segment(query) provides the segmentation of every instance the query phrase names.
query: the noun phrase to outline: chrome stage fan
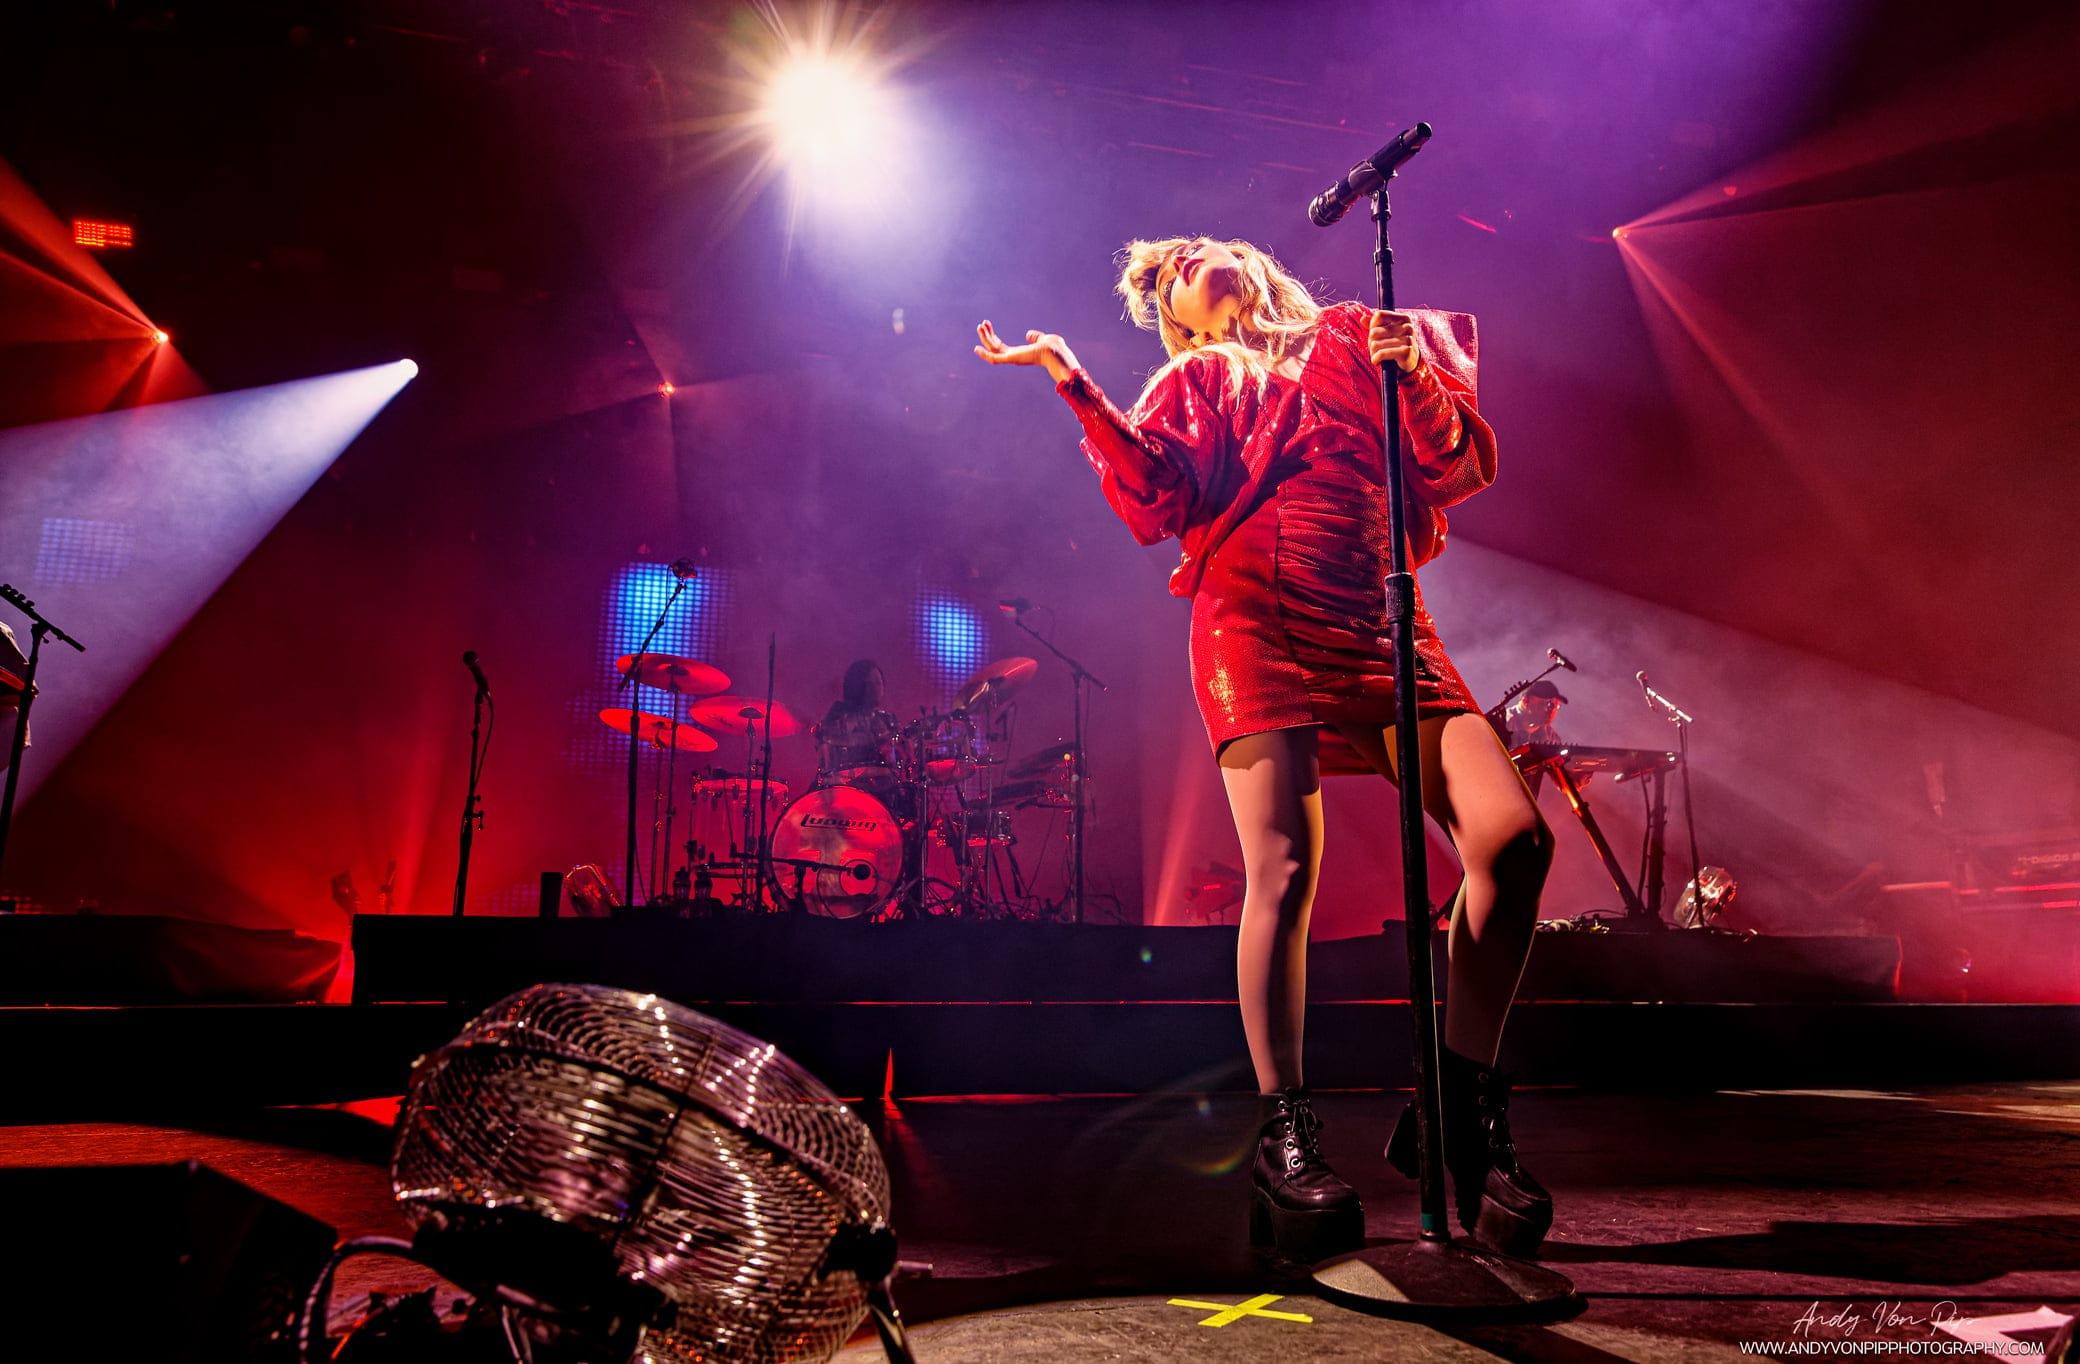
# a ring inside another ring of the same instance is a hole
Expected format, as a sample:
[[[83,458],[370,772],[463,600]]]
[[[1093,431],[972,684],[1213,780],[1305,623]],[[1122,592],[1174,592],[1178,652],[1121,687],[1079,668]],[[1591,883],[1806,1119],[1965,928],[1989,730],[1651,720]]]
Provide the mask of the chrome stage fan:
[[[819,1081],[772,1046],[659,997],[596,986],[543,984],[514,994],[479,1015],[451,1042],[417,1062],[397,1125],[391,1186],[414,1233],[410,1243],[372,1236],[344,1243],[311,1291],[300,1333],[308,1360],[324,1335],[331,1278],[341,1260],[358,1253],[402,1254],[434,1269],[474,1297],[472,1358],[485,1358],[487,1342],[520,1361],[769,1362],[827,1359],[871,1311],[890,1359],[910,1358],[888,1287],[896,1262],[886,1168],[866,1124]],[[469,1330],[441,1326],[423,1303],[414,1321],[370,1319],[338,1345],[335,1360],[397,1359],[391,1343],[425,1352],[435,1331],[454,1341]]]

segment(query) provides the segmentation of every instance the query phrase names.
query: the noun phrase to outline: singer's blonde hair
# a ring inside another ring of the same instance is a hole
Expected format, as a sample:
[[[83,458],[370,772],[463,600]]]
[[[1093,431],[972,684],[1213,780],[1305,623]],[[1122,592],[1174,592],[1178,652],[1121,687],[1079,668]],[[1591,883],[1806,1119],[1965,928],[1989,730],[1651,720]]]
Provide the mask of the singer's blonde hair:
[[[1275,366],[1304,350],[1323,310],[1305,285],[1283,268],[1271,254],[1242,239],[1221,242],[1238,258],[1238,305],[1229,339],[1214,341],[1195,335],[1178,322],[1169,304],[1170,285],[1176,274],[1170,263],[1180,248],[1217,240],[1200,236],[1130,241],[1120,252],[1117,291],[1125,301],[1127,316],[1138,327],[1158,333],[1170,361],[1151,377],[1151,382],[1183,357],[1201,351],[1218,352],[1237,362],[1227,367],[1230,398],[1237,397],[1246,382],[1264,383]]]

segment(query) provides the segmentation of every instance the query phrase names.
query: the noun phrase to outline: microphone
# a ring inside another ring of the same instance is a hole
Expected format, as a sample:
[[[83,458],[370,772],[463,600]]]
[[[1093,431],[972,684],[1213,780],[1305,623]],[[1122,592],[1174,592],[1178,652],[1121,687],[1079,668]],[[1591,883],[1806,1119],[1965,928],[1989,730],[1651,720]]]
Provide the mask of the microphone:
[[[998,608],[1007,614],[1015,616],[1024,614],[1032,610],[1032,603],[1021,596],[1007,599],[1001,599],[997,602]]]
[[[682,581],[689,580],[697,576],[697,567],[692,559],[681,558],[670,562],[669,569],[674,577]]]
[[[1415,155],[1433,135],[1432,126],[1420,121],[1397,136],[1315,198],[1308,207],[1308,217],[1317,227],[1328,227],[1340,220],[1356,200],[1379,189],[1401,164]]]
[[[1578,671],[1578,667],[1556,649],[1550,647],[1547,651],[1547,656],[1550,661],[1570,672]]]
[[[473,649],[462,653],[462,660],[475,679],[479,693],[489,696],[491,690],[485,675],[478,661],[478,655]]]
[[[1636,675],[1644,696],[1651,710],[1680,725],[1694,724],[1694,718],[1652,688],[1648,681],[1647,673],[1642,669]]]

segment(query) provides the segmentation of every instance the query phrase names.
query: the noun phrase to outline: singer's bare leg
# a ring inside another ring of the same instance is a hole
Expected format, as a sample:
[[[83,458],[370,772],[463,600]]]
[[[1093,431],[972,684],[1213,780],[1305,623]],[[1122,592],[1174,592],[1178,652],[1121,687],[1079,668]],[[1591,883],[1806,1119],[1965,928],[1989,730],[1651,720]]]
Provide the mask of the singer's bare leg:
[[[1459,714],[1420,721],[1424,809],[1448,831],[1465,869],[1465,883],[1454,909],[1448,939],[1449,963],[1444,1044],[1453,1052],[1485,1066],[1495,1062],[1503,1027],[1532,942],[1541,892],[1552,854],[1552,836],[1526,786],[1488,722],[1478,714]],[[1394,728],[1342,730],[1369,764],[1395,781]]]
[[[1268,1094],[1305,1084],[1302,1061],[1309,915],[1319,868],[1322,824],[1315,728],[1278,730],[1237,739],[1223,746],[1218,760],[1243,853],[1246,886],[1238,940],[1238,991],[1247,1042],[1260,1093]]]

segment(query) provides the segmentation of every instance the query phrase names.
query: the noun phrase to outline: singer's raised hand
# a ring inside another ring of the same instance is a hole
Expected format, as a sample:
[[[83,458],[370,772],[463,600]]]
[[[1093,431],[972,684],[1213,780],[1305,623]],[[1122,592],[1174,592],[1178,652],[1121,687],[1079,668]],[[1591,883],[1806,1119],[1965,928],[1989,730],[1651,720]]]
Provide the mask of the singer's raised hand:
[[[1067,378],[1079,365],[1062,336],[1032,330],[1026,332],[1026,345],[1008,345],[995,333],[992,322],[985,320],[976,328],[980,344],[974,348],[977,355],[993,365],[1042,365],[1057,382]]]
[[[1413,323],[1406,315],[1389,311],[1373,311],[1368,340],[1368,352],[1372,362],[1380,367],[1393,362],[1403,373],[1413,373],[1423,357],[1415,339]]]

